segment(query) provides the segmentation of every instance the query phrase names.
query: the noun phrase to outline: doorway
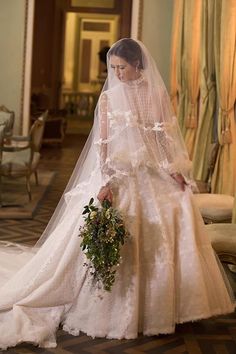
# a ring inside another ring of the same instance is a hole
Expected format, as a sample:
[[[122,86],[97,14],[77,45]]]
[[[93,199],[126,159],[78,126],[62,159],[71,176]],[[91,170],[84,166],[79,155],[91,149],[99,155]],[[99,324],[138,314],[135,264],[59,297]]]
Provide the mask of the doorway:
[[[69,12],[66,15],[64,54],[64,60],[62,92],[76,91],[85,92],[92,92],[97,90],[99,85],[99,78],[101,75],[104,68],[100,63],[98,53],[105,47],[109,47],[118,39],[118,33],[119,15],[93,14],[87,14],[73,13]]]
[[[67,116],[76,116],[78,122],[83,119],[89,121],[92,125],[94,107],[101,88],[105,79],[105,65],[99,59],[98,54],[103,48],[107,48],[119,38],[130,36],[131,20],[132,0],[114,0],[108,3],[113,5],[107,7],[108,2],[99,0],[95,2],[64,0],[41,0],[35,2],[35,14],[33,44],[32,79],[31,92],[31,97],[35,98],[34,105],[40,109],[59,110],[64,109]],[[93,2],[97,7],[90,6]],[[99,2],[103,6],[98,8]],[[89,133],[85,128],[85,134]],[[72,131],[77,131],[74,127]]]
[[[82,131],[86,133],[91,129],[91,125],[93,121],[93,114],[97,101],[99,95],[106,78],[106,65],[101,59],[100,53],[108,49],[118,39],[118,30],[120,15],[102,14],[96,14],[68,12],[66,15],[65,28],[65,34],[64,53],[61,94],[61,107],[66,109],[68,117],[68,131],[78,132]]]

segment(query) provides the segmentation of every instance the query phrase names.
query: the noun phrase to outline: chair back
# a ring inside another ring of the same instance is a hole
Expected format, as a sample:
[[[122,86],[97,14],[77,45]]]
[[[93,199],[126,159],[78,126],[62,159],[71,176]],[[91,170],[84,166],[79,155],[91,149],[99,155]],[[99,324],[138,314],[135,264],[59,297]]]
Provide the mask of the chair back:
[[[207,180],[207,187],[209,194],[211,191],[211,185],[212,177],[214,170],[216,162],[216,160],[218,155],[219,145],[220,147],[219,143],[212,143],[209,148],[208,155],[208,163]]]
[[[31,144],[34,152],[39,152],[41,147],[44,130],[46,118],[47,118],[48,112],[46,111],[34,122],[30,130],[30,132]]]
[[[5,125],[5,130],[4,135],[7,136],[11,136],[12,134],[14,122],[15,116],[14,112],[9,110],[3,105],[1,105],[0,108],[0,125]]]
[[[0,125],[0,165],[2,161],[2,150],[4,137],[5,131],[5,127],[4,125]]]

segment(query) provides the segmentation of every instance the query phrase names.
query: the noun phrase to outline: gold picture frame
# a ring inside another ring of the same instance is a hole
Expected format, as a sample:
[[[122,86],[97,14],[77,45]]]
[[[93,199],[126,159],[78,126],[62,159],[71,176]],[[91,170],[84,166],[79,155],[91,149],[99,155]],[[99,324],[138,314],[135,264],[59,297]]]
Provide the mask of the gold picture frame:
[[[77,7],[94,8],[100,8],[113,9],[115,6],[115,0],[71,0],[71,7]]]

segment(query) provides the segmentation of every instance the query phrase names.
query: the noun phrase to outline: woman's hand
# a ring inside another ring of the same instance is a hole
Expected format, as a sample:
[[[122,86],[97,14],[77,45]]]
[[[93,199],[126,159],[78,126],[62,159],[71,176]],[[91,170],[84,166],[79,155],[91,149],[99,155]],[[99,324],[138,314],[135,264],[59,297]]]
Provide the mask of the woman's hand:
[[[113,197],[112,192],[109,186],[108,185],[106,186],[101,187],[101,188],[97,196],[97,197],[101,204],[104,200],[108,200],[112,205],[112,199]]]
[[[186,190],[185,189],[185,187],[187,184],[183,176],[179,173],[173,173],[172,175],[171,173],[171,177],[180,185],[182,191]]]

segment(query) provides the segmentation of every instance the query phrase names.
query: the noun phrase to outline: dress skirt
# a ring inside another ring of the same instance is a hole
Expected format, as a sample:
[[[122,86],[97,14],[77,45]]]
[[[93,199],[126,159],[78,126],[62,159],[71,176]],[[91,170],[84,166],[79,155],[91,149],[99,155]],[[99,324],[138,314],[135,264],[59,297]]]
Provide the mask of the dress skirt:
[[[56,330],[62,323],[63,329],[74,335],[78,335],[81,331],[93,337],[103,337],[121,339],[134,339],[141,333],[145,335],[155,335],[174,332],[176,324],[188,321],[194,321],[234,311],[235,303],[231,288],[219,262],[212,248],[199,211],[194,202],[193,196],[189,187],[182,191],[177,183],[165,173],[146,172],[140,169],[135,174],[116,178],[110,183],[114,199],[113,204],[121,213],[130,236],[122,248],[122,258],[116,274],[116,280],[111,292],[106,292],[93,284],[88,268],[84,264],[86,257],[80,248],[79,227],[83,224],[82,209],[92,196],[96,196],[97,191],[94,183],[85,188],[75,188],[67,197],[67,206],[59,223],[40,249],[12,251],[10,247],[1,247],[0,252],[0,348],[4,349],[22,342],[30,342],[43,347],[56,347]]]

